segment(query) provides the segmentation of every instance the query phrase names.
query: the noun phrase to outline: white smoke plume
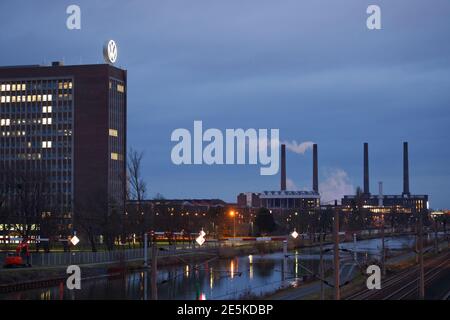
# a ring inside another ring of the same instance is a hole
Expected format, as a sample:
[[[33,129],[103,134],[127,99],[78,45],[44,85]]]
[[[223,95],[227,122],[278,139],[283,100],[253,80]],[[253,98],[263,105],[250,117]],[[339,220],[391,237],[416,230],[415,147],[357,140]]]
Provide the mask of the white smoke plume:
[[[292,191],[298,191],[299,189],[293,180],[289,178],[287,178],[286,181],[286,186],[287,190]]]
[[[319,183],[319,191],[321,195],[321,202],[323,203],[332,202],[337,199],[339,203],[343,195],[349,195],[354,194],[355,190],[354,186],[352,185],[347,173],[341,169],[333,169],[326,174],[326,178],[324,182]]]
[[[312,149],[314,142],[308,141],[300,143],[296,143],[298,142],[294,140],[292,141],[285,141],[281,143],[285,144],[287,149],[295,153],[300,154],[304,154],[308,149]]]

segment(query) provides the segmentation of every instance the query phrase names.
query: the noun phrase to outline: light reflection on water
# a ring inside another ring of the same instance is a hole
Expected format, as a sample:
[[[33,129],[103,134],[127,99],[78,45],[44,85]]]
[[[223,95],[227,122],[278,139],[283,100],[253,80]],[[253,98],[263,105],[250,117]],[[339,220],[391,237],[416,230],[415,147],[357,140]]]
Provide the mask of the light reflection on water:
[[[319,255],[318,248],[297,250],[289,253],[289,257],[285,259],[283,253],[275,253],[264,255],[251,255],[225,259],[218,259],[203,263],[159,268],[158,279],[158,299],[224,299],[257,298],[283,287],[302,284],[296,281],[309,274],[306,270],[311,270],[318,274],[319,266]],[[0,295],[0,299],[37,299],[41,300],[76,299],[150,299],[150,275],[145,271],[136,271],[123,276],[83,281],[81,290],[67,290],[63,283],[53,287],[29,290]],[[363,258],[379,252],[380,240],[359,241],[357,250]],[[412,238],[406,238],[393,240],[387,238],[386,247],[392,249],[399,249],[412,245]],[[331,268],[332,262],[332,253],[324,254],[324,264],[325,270]],[[353,249],[353,243],[344,243],[343,248]]]

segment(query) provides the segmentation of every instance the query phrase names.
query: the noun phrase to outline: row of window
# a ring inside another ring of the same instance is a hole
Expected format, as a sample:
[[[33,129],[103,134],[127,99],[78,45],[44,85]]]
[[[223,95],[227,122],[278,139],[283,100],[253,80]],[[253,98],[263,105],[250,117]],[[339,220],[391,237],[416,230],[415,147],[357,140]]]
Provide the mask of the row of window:
[[[20,102],[38,102],[45,101],[43,102],[52,101],[53,97],[52,94],[47,94],[49,95],[44,94],[44,95],[26,95],[19,96],[21,95],[15,96],[16,95],[10,96],[1,96],[0,99],[0,103],[8,103],[13,102],[11,103]],[[69,97],[70,96],[66,94],[63,96],[65,96]]]
[[[56,132],[53,130],[48,130],[42,129],[44,130],[26,130],[30,133],[27,134],[26,131],[20,130],[6,131],[2,131],[0,134],[3,137],[9,137],[24,136],[22,137],[29,136],[34,137],[39,136],[44,137],[49,136],[58,137],[65,136],[69,137],[72,136],[72,130],[68,129],[59,130]]]
[[[30,124],[52,124],[52,118],[48,117],[49,118],[35,119],[12,119],[12,120],[8,118],[9,119],[0,119],[0,126],[8,126],[13,125]]]
[[[5,91],[25,91],[26,89],[26,84],[22,84],[18,83],[19,84],[13,83],[15,84],[2,84],[0,87],[0,91],[4,92]]]
[[[1,92],[10,91],[24,91],[27,89],[27,85],[24,83],[5,83],[0,85],[0,90]],[[56,89],[56,82],[52,81],[53,82],[48,82],[47,84],[43,83],[38,84],[36,83],[30,85],[29,89],[35,90],[50,89]],[[72,89],[73,86],[72,81],[59,81],[58,84],[58,89],[62,90],[63,89]]]
[[[71,160],[71,154],[65,154],[61,155],[53,153],[44,153],[46,154],[38,153],[21,153],[19,154],[6,154],[2,155],[2,160],[6,161],[9,160],[42,160],[40,159],[49,160]]]

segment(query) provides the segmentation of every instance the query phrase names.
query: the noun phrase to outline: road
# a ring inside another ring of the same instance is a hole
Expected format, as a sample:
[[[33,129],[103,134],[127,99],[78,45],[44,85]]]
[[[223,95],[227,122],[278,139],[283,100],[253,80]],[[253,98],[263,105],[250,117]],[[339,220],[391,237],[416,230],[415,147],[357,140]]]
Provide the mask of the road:
[[[365,289],[346,298],[349,300],[413,300],[419,298],[419,267],[416,265],[401,272],[382,281],[380,290],[371,290]],[[425,299],[436,300],[445,299],[449,299],[450,279],[450,252],[448,251],[435,257],[427,259],[424,264],[425,278]]]

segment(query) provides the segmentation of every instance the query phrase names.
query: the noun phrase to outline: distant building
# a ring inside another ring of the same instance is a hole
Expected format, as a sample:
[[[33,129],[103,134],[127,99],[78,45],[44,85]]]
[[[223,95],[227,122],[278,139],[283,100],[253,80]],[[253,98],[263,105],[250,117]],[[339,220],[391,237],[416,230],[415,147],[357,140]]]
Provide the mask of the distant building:
[[[257,208],[261,207],[261,203],[260,198],[258,193],[250,192],[246,192],[244,193],[240,193],[237,197],[237,206],[243,208],[243,207],[252,208]]]
[[[415,195],[410,193],[409,184],[409,168],[408,143],[404,141],[403,148],[403,191],[401,195],[384,195],[382,192],[382,186],[380,183],[380,189],[378,194],[371,194],[369,187],[369,159],[368,144],[364,142],[364,188],[361,195],[358,197],[355,195],[346,195],[341,199],[342,206],[351,207],[357,205],[359,201],[360,204],[369,208],[379,208],[383,207],[396,209],[397,212],[409,212],[413,211],[418,212],[429,209],[428,195]]]
[[[264,191],[259,195],[261,206],[270,209],[278,209],[282,210],[287,209],[291,209],[308,210],[316,208],[320,205],[320,195],[313,191]]]
[[[281,146],[281,162],[280,185],[280,190],[274,191],[265,191],[258,193],[250,192],[240,193],[237,197],[237,201],[238,207],[251,209],[264,208],[281,211],[290,210],[294,210],[302,212],[306,212],[317,209],[320,204],[320,197],[318,183],[318,159],[317,144],[313,145],[313,191],[290,191],[286,190],[287,183],[286,172],[286,147],[283,143]],[[257,212],[253,209],[253,213]]]

